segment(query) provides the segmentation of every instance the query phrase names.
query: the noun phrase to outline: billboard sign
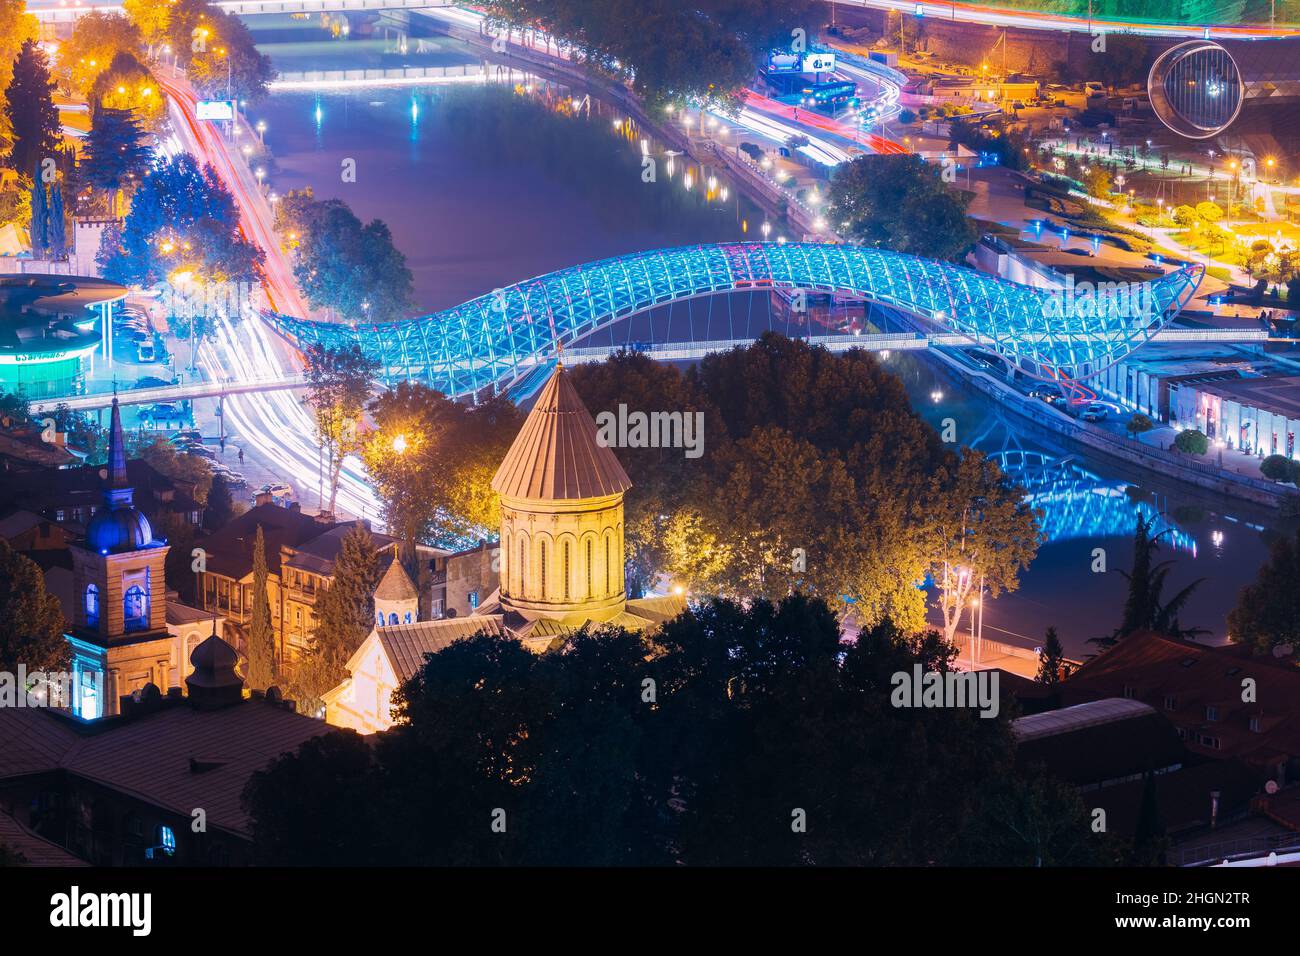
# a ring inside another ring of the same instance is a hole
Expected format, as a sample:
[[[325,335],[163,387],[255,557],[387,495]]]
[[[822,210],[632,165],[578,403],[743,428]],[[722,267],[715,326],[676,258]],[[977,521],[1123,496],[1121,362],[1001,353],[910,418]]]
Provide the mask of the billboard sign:
[[[802,64],[802,73],[814,73],[833,72],[835,68],[835,54],[831,52],[814,52],[803,55]]]
[[[234,101],[225,101],[198,101],[196,115],[199,120],[234,120]]]
[[[785,51],[771,51],[768,57],[768,73],[776,73],[795,74],[801,71],[802,54]]]

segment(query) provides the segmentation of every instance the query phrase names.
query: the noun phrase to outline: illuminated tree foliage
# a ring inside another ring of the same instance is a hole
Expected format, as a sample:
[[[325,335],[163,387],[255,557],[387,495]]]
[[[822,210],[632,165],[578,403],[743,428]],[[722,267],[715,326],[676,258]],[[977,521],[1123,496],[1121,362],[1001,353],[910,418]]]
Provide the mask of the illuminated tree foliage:
[[[92,109],[104,108],[130,110],[145,129],[156,133],[165,117],[166,100],[152,72],[131,53],[123,52],[116,55],[108,68],[101,73],[92,86],[89,97]]]
[[[263,253],[243,238],[238,231],[239,219],[235,202],[210,166],[201,168],[187,153],[157,162],[139,185],[121,231],[106,233],[98,256],[106,278],[130,284],[151,285],[178,273],[190,273],[198,281],[223,282],[252,279]]]
[[[496,398],[473,406],[451,401],[442,394],[417,383],[402,383],[378,396],[368,407],[376,427],[365,436],[362,456],[382,504],[385,523],[404,543],[404,559],[412,561],[416,543],[440,541],[446,543],[475,539],[499,526],[499,497],[490,489],[490,480],[522,425],[522,413],[506,398]]]
[[[24,44],[39,39],[40,26],[36,18],[27,12],[24,0],[0,0],[0,90],[7,90],[12,79],[15,62]],[[2,104],[7,107],[0,110],[0,155],[7,156],[12,145],[13,128],[8,112],[6,91]]]
[[[141,51],[143,42],[139,29],[126,17],[112,12],[91,11],[80,16],[75,23],[72,34],[60,47],[57,72],[61,85],[70,95],[80,98],[87,97],[96,80],[109,68],[121,53],[133,56]]]
[[[575,367],[572,381],[594,416],[620,407],[644,411],[701,411],[704,416],[704,453],[688,460],[680,448],[618,448],[617,452],[634,485],[626,497],[629,587],[635,595],[662,575],[696,593],[777,599],[795,590],[818,595],[868,626],[889,617],[911,632],[924,627],[926,599],[921,584],[947,563],[973,574],[950,599],[965,599],[984,573],[986,591],[1011,590],[1037,549],[1036,516],[1021,504],[1022,493],[978,452],[954,453],[913,411],[901,382],[866,352],[838,356],[771,333],[752,346],[710,356],[684,375],[638,354],[621,354],[605,363]]]
[[[166,37],[171,50],[185,68],[190,82],[203,97],[255,101],[264,97],[275,72],[268,57],[257,51],[251,34],[239,18],[204,0],[174,0],[166,16]]]
[[[905,155],[865,155],[839,167],[830,188],[828,218],[838,232],[864,245],[936,259],[958,260],[978,238],[977,226],[965,213],[971,197],[952,188],[942,180],[942,171],[913,154]]]
[[[327,512],[334,512],[340,473],[344,457],[360,448],[359,426],[372,385],[372,380],[378,369],[378,363],[363,356],[358,347],[334,350],[317,345],[308,350],[305,374],[309,387],[308,402],[313,409],[320,448],[326,455],[329,494]]]
[[[388,321],[406,317],[411,302],[413,279],[404,255],[394,246],[388,226],[379,219],[363,224],[343,201],[337,199],[315,200],[310,189],[289,192],[277,205],[275,225],[291,251],[295,276],[311,307],[329,309],[352,321]]]
[[[513,640],[483,635],[456,642],[430,658],[398,695],[398,726],[370,743],[348,731],[317,738],[253,776],[244,794],[258,862],[265,865],[387,864],[396,865],[1093,865],[1116,860],[1110,838],[1092,833],[1083,804],[1073,789],[1015,766],[1008,708],[988,720],[965,708],[898,708],[891,704],[895,672],[948,671],[955,651],[931,635],[911,638],[888,625],[866,632],[850,647],[841,643],[838,621],[823,603],[796,594],[778,603],[712,601],[646,637],[612,628],[576,635],[563,650],[535,656]]]
[[[791,46],[794,30],[801,30],[808,43],[824,17],[811,0],[707,0],[686,4],[673,0],[603,0],[599,3],[554,3],[547,0],[491,0],[483,6],[494,21],[536,27],[571,44],[589,66],[625,80],[653,102],[687,99],[734,105],[753,76],[759,57],[772,48]]]
[[[7,541],[0,539],[0,670],[14,675],[21,664],[29,671],[45,671],[66,670],[70,665],[70,647],[64,636],[64,619],[58,598],[46,591],[44,575],[37,564],[13,549]]]

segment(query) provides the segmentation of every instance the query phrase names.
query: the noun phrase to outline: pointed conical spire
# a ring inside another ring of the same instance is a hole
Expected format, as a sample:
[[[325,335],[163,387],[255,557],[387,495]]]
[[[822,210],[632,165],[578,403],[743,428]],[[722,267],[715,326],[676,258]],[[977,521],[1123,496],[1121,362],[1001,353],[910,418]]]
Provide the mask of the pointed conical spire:
[[[122,489],[128,487],[128,480],[126,466],[126,451],[118,399],[115,396],[112,403],[107,466],[107,489]]]
[[[494,476],[491,485],[502,497],[529,500],[573,500],[605,497],[622,493],[632,485],[613,451],[598,442],[596,424],[578,395],[562,365],[557,365],[506,456]]]

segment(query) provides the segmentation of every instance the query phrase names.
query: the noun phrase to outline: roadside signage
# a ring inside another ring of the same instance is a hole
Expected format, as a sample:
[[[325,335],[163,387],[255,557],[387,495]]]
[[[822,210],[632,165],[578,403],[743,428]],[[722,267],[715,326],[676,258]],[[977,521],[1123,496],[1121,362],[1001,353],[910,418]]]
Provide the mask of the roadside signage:
[[[221,101],[197,101],[197,119],[202,120],[234,120],[234,101],[225,100]]]

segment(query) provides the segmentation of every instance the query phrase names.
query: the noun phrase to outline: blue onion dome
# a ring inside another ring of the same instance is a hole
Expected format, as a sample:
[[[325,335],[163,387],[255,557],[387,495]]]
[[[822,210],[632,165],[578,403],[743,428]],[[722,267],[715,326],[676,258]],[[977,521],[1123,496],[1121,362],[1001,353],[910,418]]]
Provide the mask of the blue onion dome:
[[[92,519],[86,530],[86,542],[89,547],[101,553],[120,553],[138,550],[151,546],[153,542],[152,529],[146,517],[133,504],[133,490],[129,485],[126,469],[125,444],[118,401],[115,396],[112,406],[107,467],[104,473],[104,504]]]

